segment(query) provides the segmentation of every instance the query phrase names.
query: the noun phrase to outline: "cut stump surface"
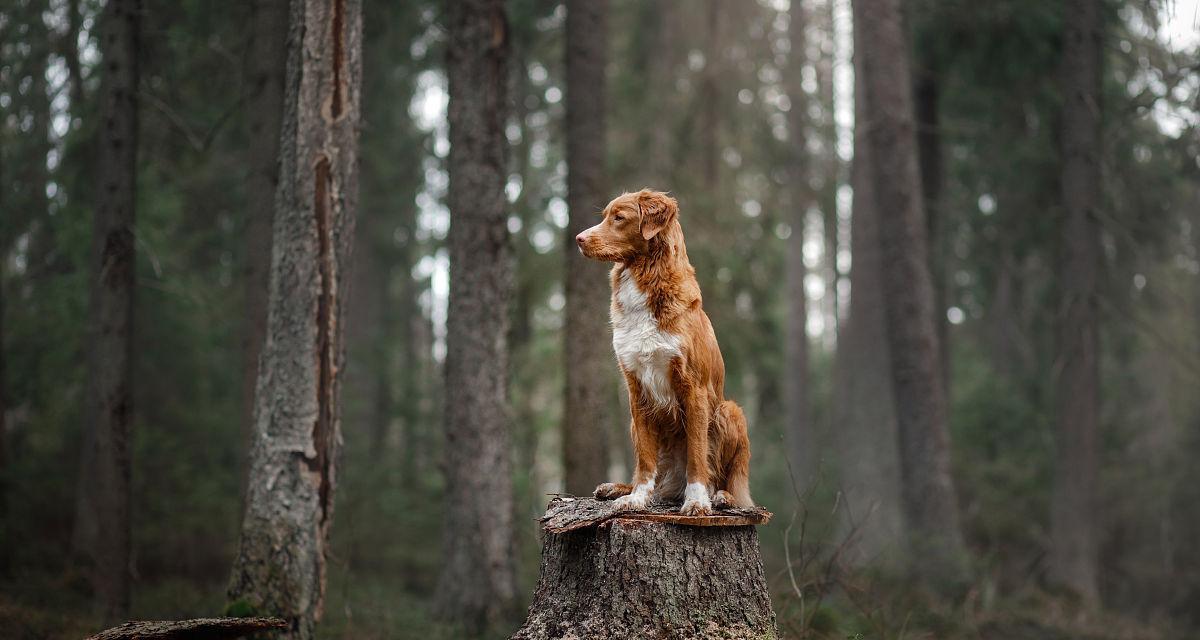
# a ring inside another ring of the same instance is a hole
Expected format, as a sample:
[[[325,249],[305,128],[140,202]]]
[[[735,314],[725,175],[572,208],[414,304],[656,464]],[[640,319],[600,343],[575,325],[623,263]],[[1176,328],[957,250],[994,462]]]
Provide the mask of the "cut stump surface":
[[[755,525],[768,522],[772,514],[761,508],[717,511],[713,516],[681,516],[676,505],[655,504],[645,512],[619,512],[609,503],[587,498],[555,498],[541,519],[544,536],[539,580],[525,625],[512,637],[516,640],[649,638],[654,639],[777,639],[774,614],[766,587]]]
[[[645,511],[622,511],[616,508],[614,501],[589,498],[555,497],[548,506],[546,512],[540,519],[544,530],[553,533],[562,533],[597,525],[615,518],[657,522],[690,526],[723,527],[766,524],[772,517],[772,513],[761,507],[721,509],[708,516],[686,516],[679,513],[679,505],[655,502]]]

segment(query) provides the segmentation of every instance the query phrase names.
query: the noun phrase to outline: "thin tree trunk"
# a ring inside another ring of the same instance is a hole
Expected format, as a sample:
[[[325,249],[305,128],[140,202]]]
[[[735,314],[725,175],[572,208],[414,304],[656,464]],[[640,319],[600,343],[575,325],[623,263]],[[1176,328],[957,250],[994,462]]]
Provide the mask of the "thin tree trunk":
[[[823,139],[823,156],[819,165],[820,194],[814,199],[821,211],[823,219],[823,267],[825,283],[825,291],[822,301],[824,307],[825,335],[836,335],[839,324],[840,291],[838,286],[841,276],[837,261],[839,248],[837,194],[841,163],[837,153],[836,94],[833,80],[835,59],[834,46],[827,51],[821,51],[815,65],[818,88],[817,94],[822,115],[819,125],[819,134]],[[823,32],[825,38],[832,40],[835,36],[834,0],[822,0],[813,12],[818,32]]]
[[[393,352],[391,325],[385,311],[388,307],[388,295],[390,287],[390,272],[377,263],[373,268],[376,272],[371,279],[372,288],[361,295],[373,297],[374,330],[370,332],[373,344],[367,345],[376,351],[375,367],[368,369],[370,393],[367,424],[371,431],[371,455],[376,462],[383,462],[389,451],[393,413],[392,392],[392,360],[390,356]]]
[[[898,430],[903,503],[913,575],[937,586],[958,586],[967,580],[965,548],[959,523],[956,494],[951,474],[947,409],[936,330],[932,320],[933,297],[918,167],[907,43],[898,0],[854,1],[854,28],[861,31],[860,37],[868,127],[866,133],[876,203],[888,203],[889,213],[878,218],[884,300]]]
[[[242,421],[247,444],[253,431],[255,390],[259,359],[267,329],[267,302],[271,261],[271,230],[275,196],[278,185],[280,132],[284,101],[283,88],[286,67],[288,0],[254,0],[252,12],[252,36],[248,54],[247,154],[245,254],[244,261],[245,293],[242,344]]]
[[[584,258],[575,245],[574,236],[595,223],[597,213],[606,205],[606,123],[607,0],[568,0],[566,32],[566,111],[569,221],[563,246],[566,252],[565,307],[565,393],[563,442],[566,492],[588,496],[596,484],[605,481],[608,469],[608,438],[615,428],[616,373],[608,341],[601,338],[608,334],[608,291],[605,264]]]
[[[642,19],[637,27],[652,35],[644,40],[646,45],[640,54],[645,66],[644,76],[649,87],[668,87],[674,85],[675,56],[679,54],[677,44],[679,25],[676,14],[678,7],[674,4],[662,2],[651,2],[641,5]],[[674,183],[679,168],[676,164],[674,156],[675,139],[670,126],[641,127],[641,137],[645,141],[644,158],[645,183],[663,189]],[[656,92],[645,92],[644,96],[649,102],[651,110],[663,104],[664,94]],[[632,460],[631,456],[626,466],[631,466]]]
[[[862,69],[862,56],[860,52],[855,58],[855,124],[852,172],[853,206],[851,221],[851,284],[848,317],[840,328],[834,367],[833,401],[839,454],[846,529],[863,522],[859,542],[849,560],[857,564],[871,562],[898,539],[902,529],[895,406],[892,389],[890,351],[886,335],[879,233],[879,211],[873,195],[871,165],[866,137],[871,124],[867,117]],[[855,31],[855,51],[861,51]]]
[[[391,241],[391,235],[383,227],[376,211],[364,207],[357,216],[355,250],[352,279],[353,296],[349,303],[347,326],[347,341],[352,364],[347,370],[347,399],[348,423],[359,426],[356,434],[365,435],[371,461],[381,462],[388,452],[391,422],[391,358],[394,347],[385,335],[390,324],[386,316],[390,279],[383,244]]]
[[[5,311],[5,268],[11,241],[9,228],[0,229],[0,576],[6,577],[9,575],[11,555],[10,550],[10,521],[8,517],[8,492],[10,471],[8,458],[6,417],[8,409],[7,381],[6,338],[4,317]],[[0,130],[0,144],[7,143],[6,126]],[[0,189],[0,210],[3,210],[5,192]],[[5,174],[0,164],[0,184],[4,184]]]
[[[53,259],[57,246],[49,210],[49,199],[46,192],[49,175],[46,161],[50,148],[51,107],[46,78],[50,49],[50,34],[45,26],[40,3],[30,3],[26,8],[30,29],[28,37],[29,45],[27,74],[31,85],[26,96],[13,96],[18,100],[25,100],[24,110],[30,119],[29,137],[22,144],[29,152],[18,175],[19,181],[14,184],[24,204],[26,223],[32,232],[27,257],[28,270],[31,277],[40,278],[53,271]]]
[[[925,219],[930,255],[929,259],[934,295],[933,320],[937,333],[942,363],[943,384],[949,398],[950,364],[950,353],[948,339],[948,322],[946,314],[946,261],[943,205],[942,201],[943,183],[943,162],[941,145],[939,108],[940,84],[937,71],[931,68],[922,68],[919,72],[914,94],[917,129],[917,141],[923,200],[925,205]]]
[[[84,446],[76,506],[75,535],[76,550],[89,566],[93,588],[108,623],[126,617],[130,602],[130,432],[133,415],[132,379],[134,286],[136,257],[134,241],[137,143],[138,33],[141,8],[139,0],[110,0],[103,15],[101,45],[103,77],[100,93],[98,180],[93,228],[88,373]]]
[[[439,390],[433,381],[440,376],[439,368],[433,358],[433,328],[431,320],[422,313],[419,301],[421,290],[414,282],[408,282],[406,299],[412,310],[409,323],[406,327],[410,358],[406,360],[404,406],[406,411],[405,432],[404,475],[406,484],[416,484],[436,472],[438,435],[429,424],[437,415],[437,408],[441,405],[444,392]],[[406,276],[411,273],[411,268],[405,271]]]
[[[68,0],[66,8],[68,24],[62,48],[62,54],[68,70],[70,86],[69,94],[72,113],[78,113],[83,104],[84,98],[83,80],[78,47],[78,38],[81,26],[80,6],[80,0]]]
[[[808,100],[801,86],[802,70],[805,60],[805,17],[802,3],[796,1],[790,6],[789,25],[790,52],[788,63],[786,86],[791,105],[788,115],[791,161],[790,213],[789,222],[792,230],[787,243],[785,264],[788,296],[788,310],[786,330],[786,374],[784,391],[786,419],[785,431],[794,480],[802,490],[814,480],[817,445],[818,441],[809,408],[809,346],[807,332],[808,308],[805,289],[806,268],[803,254],[805,222],[813,198],[807,144],[810,129],[807,110]]]
[[[267,337],[263,348],[255,398],[254,435],[241,536],[229,590],[230,599],[255,611],[281,616],[289,621],[288,638],[310,639],[323,610],[327,553],[340,444],[340,389],[344,358],[345,297],[357,199],[357,136],[359,120],[361,65],[361,3],[357,0],[293,0],[291,5],[279,180],[273,223],[273,253],[269,281]]]
[[[720,196],[719,174],[720,152],[720,92],[718,75],[721,64],[720,57],[725,53],[722,46],[722,0],[708,0],[705,11],[707,38],[705,55],[706,59],[699,88],[701,127],[698,133],[701,138],[701,154],[703,186],[707,191],[708,216],[715,217],[717,201]]]
[[[513,553],[513,495],[509,404],[507,400],[509,304],[512,296],[514,276],[507,228],[505,136],[509,50],[508,26],[503,0],[456,0],[447,4],[447,71],[449,87],[448,121],[450,142],[448,203],[451,217],[448,239],[451,277],[447,324],[445,431],[446,497],[443,568],[437,590],[437,608],[442,619],[458,621],[474,634],[512,619],[515,600]]]
[[[1096,493],[1099,419],[1099,343],[1096,301],[1100,253],[1100,231],[1097,219],[1101,180],[1100,162],[1101,6],[1089,0],[1065,0],[1062,69],[1063,104],[1062,123],[1062,197],[1063,209],[1059,279],[1062,293],[1056,371],[1056,417],[1058,448],[1052,504],[1049,580],[1076,593],[1087,606],[1098,606]]]

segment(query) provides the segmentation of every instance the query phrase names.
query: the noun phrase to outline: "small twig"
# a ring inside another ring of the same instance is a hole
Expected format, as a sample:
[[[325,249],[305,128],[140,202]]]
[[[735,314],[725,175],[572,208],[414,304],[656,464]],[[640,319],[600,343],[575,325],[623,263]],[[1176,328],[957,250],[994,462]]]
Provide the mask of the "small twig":
[[[791,530],[796,518],[796,513],[794,510],[790,522],[783,535],[783,543],[785,554],[785,561],[787,569],[787,573],[793,590],[800,601],[801,612],[800,619],[804,621],[804,610],[805,604],[803,594],[796,581],[790,555],[790,547],[789,540]]]

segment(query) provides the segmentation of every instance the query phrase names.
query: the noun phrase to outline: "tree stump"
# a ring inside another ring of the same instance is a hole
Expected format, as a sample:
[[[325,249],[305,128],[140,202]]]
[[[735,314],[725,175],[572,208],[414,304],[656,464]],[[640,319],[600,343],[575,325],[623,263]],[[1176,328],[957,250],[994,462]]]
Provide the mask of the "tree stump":
[[[761,508],[720,510],[709,516],[682,516],[677,505],[653,504],[647,512],[618,512],[610,503],[587,498],[555,498],[541,520],[545,532],[538,583],[526,622],[512,640],[699,639],[776,639],[775,619],[764,576],[755,525],[768,522],[772,514]]]
[[[223,640],[243,637],[261,631],[283,629],[287,628],[287,622],[280,618],[263,618],[208,618],[174,621],[131,621],[89,637],[87,640]]]

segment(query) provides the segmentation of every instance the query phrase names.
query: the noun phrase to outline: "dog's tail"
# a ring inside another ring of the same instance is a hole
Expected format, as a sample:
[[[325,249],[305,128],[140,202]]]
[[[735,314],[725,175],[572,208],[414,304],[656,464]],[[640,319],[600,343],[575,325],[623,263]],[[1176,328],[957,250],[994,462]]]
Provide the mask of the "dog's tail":
[[[750,507],[754,506],[750,493],[749,482],[750,445],[746,418],[741,408],[734,401],[726,400],[719,405],[718,418],[721,422],[721,432],[731,439],[730,455],[725,458],[725,469],[726,489],[733,497],[734,507]]]

